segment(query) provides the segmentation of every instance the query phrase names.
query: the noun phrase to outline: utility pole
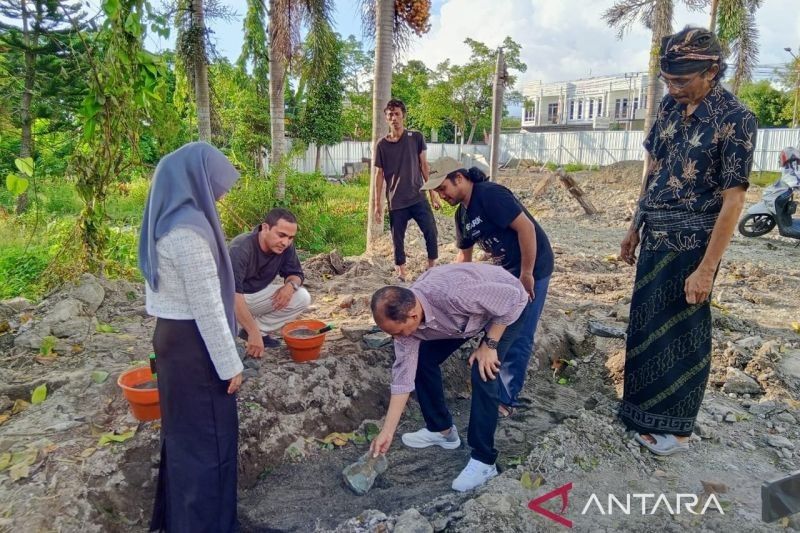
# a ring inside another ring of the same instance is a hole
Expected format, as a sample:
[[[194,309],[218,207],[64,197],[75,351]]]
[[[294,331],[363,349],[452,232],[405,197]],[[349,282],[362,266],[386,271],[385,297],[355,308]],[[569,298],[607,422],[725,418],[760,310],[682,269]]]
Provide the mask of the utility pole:
[[[490,176],[492,180],[496,180],[499,166],[500,144],[500,134],[503,109],[503,100],[504,90],[508,75],[504,57],[503,48],[498,48],[497,59],[494,79],[492,111],[492,126],[490,156]]]
[[[798,125],[798,94],[800,94],[800,60],[792,51],[791,47],[787,47],[783,49],[790,54],[794,60],[795,72],[795,86],[794,90],[795,94],[793,112],[793,120],[792,127],[797,129]]]

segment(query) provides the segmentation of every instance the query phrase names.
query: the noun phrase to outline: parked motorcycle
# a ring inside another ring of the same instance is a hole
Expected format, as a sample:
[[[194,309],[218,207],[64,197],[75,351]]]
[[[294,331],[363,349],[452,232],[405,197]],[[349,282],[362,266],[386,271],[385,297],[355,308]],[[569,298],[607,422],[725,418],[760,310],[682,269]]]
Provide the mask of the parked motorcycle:
[[[800,246],[800,219],[795,220],[791,217],[797,211],[797,202],[794,198],[794,193],[800,190],[800,151],[792,147],[788,147],[780,152],[781,176],[777,181],[764,189],[761,200],[749,208],[739,223],[738,229],[741,234],[747,237],[758,237],[768,233],[777,226],[780,234],[785,237],[797,239]]]

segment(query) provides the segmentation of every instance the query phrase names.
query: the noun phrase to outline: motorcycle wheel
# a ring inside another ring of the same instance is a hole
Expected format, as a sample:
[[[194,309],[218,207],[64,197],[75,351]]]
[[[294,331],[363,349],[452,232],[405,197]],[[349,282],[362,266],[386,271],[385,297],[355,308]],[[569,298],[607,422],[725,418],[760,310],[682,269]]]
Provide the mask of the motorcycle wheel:
[[[741,234],[747,237],[758,237],[767,234],[775,227],[776,223],[775,219],[771,215],[763,214],[748,214],[738,223],[738,229]]]

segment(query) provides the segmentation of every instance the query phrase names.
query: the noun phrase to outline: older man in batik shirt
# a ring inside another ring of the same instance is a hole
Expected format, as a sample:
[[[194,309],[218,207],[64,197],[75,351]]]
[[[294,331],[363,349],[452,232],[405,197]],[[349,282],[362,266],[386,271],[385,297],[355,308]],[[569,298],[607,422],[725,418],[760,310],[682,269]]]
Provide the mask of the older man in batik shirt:
[[[666,37],[662,43],[661,78],[669,90],[659,106],[657,118],[644,143],[649,164],[634,221],[621,245],[621,258],[637,267],[628,329],[623,400],[619,415],[629,429],[637,432],[635,439],[655,454],[666,455],[686,451],[710,372],[711,340],[710,297],[716,273],[742,209],[752,164],[757,128],[755,116],[719,84],[726,67],[719,42],[711,31],[688,27],[677,34]],[[638,261],[634,253],[641,240]]]

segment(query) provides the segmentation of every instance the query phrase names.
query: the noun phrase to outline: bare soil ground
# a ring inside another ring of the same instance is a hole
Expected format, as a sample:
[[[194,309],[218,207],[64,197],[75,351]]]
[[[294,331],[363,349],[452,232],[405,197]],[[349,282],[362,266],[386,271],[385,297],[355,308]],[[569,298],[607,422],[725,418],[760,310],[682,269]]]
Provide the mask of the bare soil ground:
[[[392,282],[391,247],[386,239],[369,255],[343,259],[334,254],[316,257],[305,263],[315,307],[308,314],[340,326],[328,337],[320,360],[302,365],[293,363],[283,347],[261,361],[247,361],[246,381],[240,394],[240,516],[244,531],[557,531],[563,527],[528,509],[529,500],[572,482],[566,516],[578,531],[771,531],[788,527],[800,530],[800,520],[766,525],[760,521],[760,483],[799,469],[800,437],[797,424],[800,383],[800,338],[790,324],[800,319],[798,250],[789,241],[772,235],[752,240],[736,235],[718,276],[714,298],[713,372],[698,423],[699,438],[688,453],[661,460],[636,446],[615,417],[624,359],[624,341],[592,337],[585,329],[590,319],[624,329],[634,270],[615,258],[638,191],[640,163],[621,163],[593,172],[577,173],[575,178],[601,213],[588,217],[557,181],[535,198],[532,191],[544,175],[523,171],[502,173],[500,181],[514,190],[533,211],[551,238],[556,254],[556,267],[524,395],[530,405],[497,426],[502,475],[474,492],[456,495],[448,487],[467,459],[469,449],[410,451],[396,440],[389,455],[390,467],[366,496],[354,496],[341,482],[341,470],[368,447],[360,438],[343,446],[326,446],[319,440],[334,432],[367,434],[364,423],[385,413],[392,353],[390,345],[371,347],[361,338],[372,331],[367,299],[376,288]],[[154,321],[144,313],[140,286],[88,279],[76,288],[66,287],[34,307],[0,308],[8,330],[0,340],[0,531],[142,531],[146,529],[158,459],[158,422],[136,423],[114,382],[120,372],[148,356]],[[651,515],[652,499],[644,516],[635,499],[631,514],[602,514],[595,506],[580,514],[593,492],[605,506],[609,494],[666,493],[674,507],[676,493],[702,494],[704,484],[717,494],[725,513],[671,514],[663,504]],[[469,407],[465,349],[446,362],[446,382],[458,429],[465,435]],[[424,269],[423,240],[414,226],[407,239],[411,269],[416,275]],[[452,220],[439,217],[442,262],[454,257]],[[35,358],[45,332],[58,338],[55,360]],[[413,401],[399,431],[415,430],[422,424],[417,405]],[[24,406],[35,386],[47,383],[48,398],[38,405]],[[124,442],[99,445],[102,433],[136,431]],[[109,378],[97,384],[93,371],[109,372]],[[753,187],[747,200],[756,201],[761,192]],[[557,498],[543,506],[560,512]],[[734,370],[750,377],[742,386]]]

